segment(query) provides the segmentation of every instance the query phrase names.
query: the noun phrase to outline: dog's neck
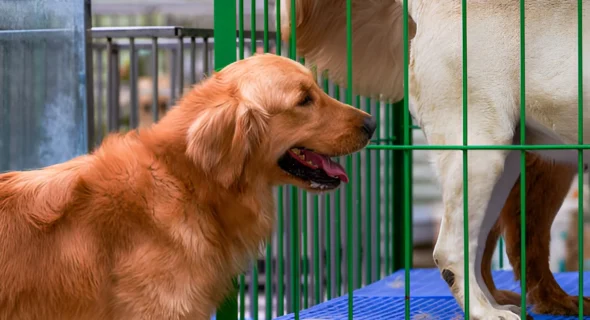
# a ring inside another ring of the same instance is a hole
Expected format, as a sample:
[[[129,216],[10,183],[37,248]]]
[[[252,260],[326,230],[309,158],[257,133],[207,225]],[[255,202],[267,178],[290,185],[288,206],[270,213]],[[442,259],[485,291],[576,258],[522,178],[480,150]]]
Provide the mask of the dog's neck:
[[[264,180],[264,175],[260,174],[248,167],[244,171],[248,175],[241,178],[247,184],[240,184],[227,188],[213,182],[207,174],[194,165],[193,161],[186,155],[186,135],[180,130],[173,131],[166,128],[179,128],[179,123],[188,130],[190,124],[172,109],[162,120],[151,129],[143,130],[138,133],[140,139],[154,154],[159,164],[165,166],[167,171],[181,181],[194,197],[193,201],[201,207],[207,207],[213,218],[218,221],[221,230],[238,248],[243,253],[233,259],[244,259],[245,263],[256,254],[264,241],[270,238],[274,224],[275,203],[270,182]]]

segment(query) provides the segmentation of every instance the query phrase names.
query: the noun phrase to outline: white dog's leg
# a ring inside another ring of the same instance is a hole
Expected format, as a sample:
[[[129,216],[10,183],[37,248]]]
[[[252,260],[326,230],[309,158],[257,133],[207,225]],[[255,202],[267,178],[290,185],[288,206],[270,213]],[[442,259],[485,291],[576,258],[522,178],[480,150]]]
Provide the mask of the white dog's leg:
[[[489,231],[498,217],[500,210],[487,210],[496,183],[507,184],[514,183],[516,177],[513,168],[505,172],[504,167],[508,152],[499,150],[469,151],[468,168],[469,201],[468,206],[469,236],[469,257],[470,313],[473,319],[484,319],[503,320],[521,319],[518,315],[488,299],[485,293],[489,293],[483,282],[478,281],[480,270],[479,266],[485,243]],[[463,169],[461,151],[441,151],[435,153],[435,165],[440,176],[445,210],[436,246],[434,252],[434,257],[443,277],[450,287],[453,294],[460,305],[464,308],[465,284],[463,245]],[[504,131],[498,127],[488,131],[483,128],[485,120],[470,129],[469,143],[476,145],[503,145],[511,143],[511,136],[501,140],[496,137],[486,136],[487,132],[500,133],[512,132],[511,127]],[[460,130],[460,126],[454,126],[447,122],[443,124],[439,122],[436,132],[444,135],[444,144],[454,144],[461,135],[451,131]],[[502,199],[502,193],[495,196]],[[506,188],[508,193],[511,188]]]

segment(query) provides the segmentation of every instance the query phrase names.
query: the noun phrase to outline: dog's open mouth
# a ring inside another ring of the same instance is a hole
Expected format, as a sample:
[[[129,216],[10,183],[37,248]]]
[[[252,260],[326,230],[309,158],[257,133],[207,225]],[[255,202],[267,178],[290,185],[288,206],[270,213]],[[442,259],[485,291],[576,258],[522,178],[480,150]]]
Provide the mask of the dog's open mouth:
[[[349,180],[344,168],[329,157],[304,148],[291,148],[278,161],[279,166],[288,173],[306,182],[310,183],[310,188],[322,190],[333,189],[339,186],[341,182],[348,182]]]

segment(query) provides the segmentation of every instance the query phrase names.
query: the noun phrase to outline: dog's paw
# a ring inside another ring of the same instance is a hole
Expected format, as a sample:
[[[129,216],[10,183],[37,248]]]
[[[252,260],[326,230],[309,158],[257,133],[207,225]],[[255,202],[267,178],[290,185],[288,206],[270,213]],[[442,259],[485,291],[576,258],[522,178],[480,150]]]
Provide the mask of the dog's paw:
[[[521,315],[521,307],[514,305],[502,305],[498,307],[501,308],[499,309],[510,311],[515,314],[517,315]],[[527,319],[529,319],[528,313],[527,315]],[[532,319],[531,317],[530,319]]]
[[[577,316],[579,311],[578,306],[578,296],[571,296],[553,295],[555,296],[545,297],[542,299],[536,298],[533,302],[533,309],[535,313],[543,314],[556,315],[573,316]],[[590,315],[590,298],[584,296],[583,305],[583,315]]]
[[[472,317],[473,319],[484,320],[521,320],[520,316],[517,314],[508,310],[503,310],[491,308],[484,311],[480,314],[479,315],[475,315]],[[528,320],[528,315],[527,318]]]
[[[505,290],[498,290],[492,293],[496,301],[499,305],[509,305],[520,306],[521,304],[521,298],[520,294],[514,293],[516,292]]]

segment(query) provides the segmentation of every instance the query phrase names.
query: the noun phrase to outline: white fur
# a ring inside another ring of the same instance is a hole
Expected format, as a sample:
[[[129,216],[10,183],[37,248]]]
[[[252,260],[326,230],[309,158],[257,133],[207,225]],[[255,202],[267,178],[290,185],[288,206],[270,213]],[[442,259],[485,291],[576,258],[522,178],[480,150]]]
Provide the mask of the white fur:
[[[520,13],[518,0],[467,0],[468,74],[468,144],[473,145],[509,145],[517,141],[520,117]],[[526,5],[526,131],[528,144],[575,144],[578,140],[577,112],[578,93],[577,0],[527,0]],[[421,126],[430,145],[462,145],[462,73],[461,0],[409,0],[409,12],[418,29],[411,43],[409,72],[412,113]],[[519,172],[519,153],[496,150],[469,151],[468,169],[469,271],[471,313],[472,319],[521,319],[515,306],[498,306],[481,280],[480,261],[488,233],[495,222]],[[403,63],[399,54],[390,53],[401,45],[401,4],[384,14],[370,12],[371,6],[393,6],[392,0],[354,1],[353,22],[354,90],[359,94],[397,98],[401,89],[399,81]],[[463,306],[464,297],[463,236],[463,165],[461,151],[432,151],[432,162],[441,184],[445,209],[434,254],[440,270],[449,269],[456,277],[452,290],[457,302]],[[331,28],[345,28],[343,0],[324,0],[320,1],[297,0],[297,13],[308,15],[298,18],[298,31],[306,36],[302,53],[307,62],[339,75],[343,75],[346,67],[341,62],[346,55],[346,39],[319,35],[328,31],[323,21],[330,21]],[[590,59],[583,59],[587,62],[583,70],[584,86],[584,143],[590,143],[590,97],[586,88],[590,85]],[[536,151],[547,158],[562,162],[577,163],[576,150]],[[590,58],[590,22],[587,18],[588,10],[584,7],[584,58]],[[388,34],[392,42],[369,43],[368,37],[381,39]],[[395,20],[393,28],[370,29],[361,24],[391,26]],[[390,59],[377,71],[372,63]],[[283,31],[289,23],[288,15],[284,14]],[[398,84],[392,90],[382,83]],[[589,159],[590,153],[584,151],[585,161]],[[282,0],[283,8],[287,8],[286,0]]]

